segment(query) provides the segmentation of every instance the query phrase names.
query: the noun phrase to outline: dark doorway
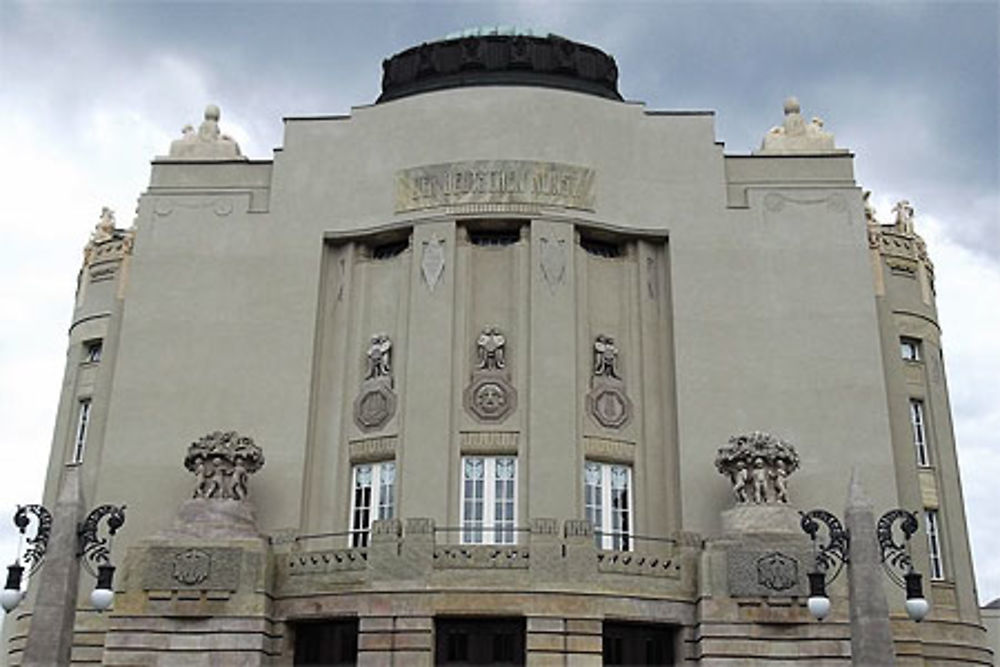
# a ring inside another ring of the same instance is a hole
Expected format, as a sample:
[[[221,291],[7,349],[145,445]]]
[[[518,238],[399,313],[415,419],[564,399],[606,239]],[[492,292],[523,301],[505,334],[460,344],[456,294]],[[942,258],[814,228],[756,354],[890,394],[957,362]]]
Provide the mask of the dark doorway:
[[[456,618],[440,617],[435,619],[435,631],[436,641],[435,664],[440,665],[525,665],[525,622],[523,618]]]
[[[603,665],[675,665],[674,647],[676,632],[676,626],[661,624],[621,622],[605,622],[603,626]]]
[[[295,624],[295,643],[294,666],[311,667],[347,666],[357,664],[358,644],[358,618],[349,618],[318,621],[300,622]]]

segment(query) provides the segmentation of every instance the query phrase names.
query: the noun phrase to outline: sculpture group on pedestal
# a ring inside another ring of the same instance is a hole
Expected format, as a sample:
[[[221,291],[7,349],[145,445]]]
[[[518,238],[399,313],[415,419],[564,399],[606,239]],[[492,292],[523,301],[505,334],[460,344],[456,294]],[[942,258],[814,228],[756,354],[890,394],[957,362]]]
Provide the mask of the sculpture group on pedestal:
[[[236,141],[231,137],[222,133],[218,124],[221,114],[219,107],[215,105],[207,105],[204,114],[204,118],[197,131],[189,124],[182,127],[182,138],[172,141],[169,152],[169,158],[178,159],[246,159],[242,154]]]
[[[729,478],[737,504],[788,503],[788,476],[799,467],[800,458],[792,445],[770,434],[756,431],[748,434],[732,436],[727,446],[719,448],[715,463],[718,470]]]
[[[256,445],[251,437],[241,436],[235,431],[222,432],[216,431],[204,436],[190,445],[185,461],[185,467],[196,475],[196,486],[193,494],[193,498],[243,500],[248,498],[248,477],[259,470],[265,464],[261,448]]]

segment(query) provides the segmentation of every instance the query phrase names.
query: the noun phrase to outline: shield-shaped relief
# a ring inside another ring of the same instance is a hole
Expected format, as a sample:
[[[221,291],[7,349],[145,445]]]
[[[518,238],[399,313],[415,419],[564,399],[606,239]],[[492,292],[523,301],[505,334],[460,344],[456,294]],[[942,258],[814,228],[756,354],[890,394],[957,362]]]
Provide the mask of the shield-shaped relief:
[[[436,238],[423,241],[422,250],[421,268],[422,276],[430,291],[433,292],[443,273],[445,265],[444,239]]]
[[[541,237],[540,242],[541,267],[543,275],[551,290],[555,289],[563,280],[566,268],[566,251],[564,239],[552,239]]]

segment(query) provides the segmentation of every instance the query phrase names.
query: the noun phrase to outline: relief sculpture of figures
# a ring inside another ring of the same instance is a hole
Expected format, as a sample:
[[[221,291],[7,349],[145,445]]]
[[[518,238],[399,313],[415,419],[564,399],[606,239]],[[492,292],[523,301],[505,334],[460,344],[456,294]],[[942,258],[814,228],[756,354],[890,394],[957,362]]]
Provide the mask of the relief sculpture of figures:
[[[789,503],[787,476],[799,467],[800,458],[792,445],[767,433],[754,432],[747,434],[732,436],[727,446],[720,448],[715,462],[717,469],[729,479],[737,504]]]
[[[608,429],[621,429],[630,421],[632,412],[632,404],[626,392],[619,363],[619,350],[613,337],[606,334],[599,334],[594,338],[591,388],[586,397],[587,410],[598,424]]]
[[[605,335],[598,335],[595,340],[594,347],[594,375],[620,379],[620,375],[618,371],[618,349],[613,338]]]
[[[185,461],[185,467],[196,475],[196,480],[193,498],[242,501],[248,499],[248,486],[249,476],[259,470],[265,464],[261,448],[255,444],[252,438],[240,435],[234,431],[223,432],[215,431],[204,436],[190,445]]]
[[[392,375],[391,358],[391,341],[388,335],[384,333],[380,333],[372,336],[370,345],[367,354],[367,366],[365,376],[366,380],[384,377],[391,379]]]
[[[503,370],[505,366],[505,350],[506,338],[496,326],[484,328],[477,341],[478,368],[482,370]]]
[[[394,384],[392,361],[392,341],[387,333],[377,333],[371,336],[369,345],[365,353],[365,369],[360,391],[355,401],[354,412],[355,423],[364,431],[372,431],[384,427],[394,415],[397,401],[393,388]]]
[[[501,422],[515,410],[517,393],[512,383],[507,358],[506,337],[498,326],[489,325],[483,328],[476,339],[476,357],[473,365],[472,380],[464,393],[465,408],[480,422]]]

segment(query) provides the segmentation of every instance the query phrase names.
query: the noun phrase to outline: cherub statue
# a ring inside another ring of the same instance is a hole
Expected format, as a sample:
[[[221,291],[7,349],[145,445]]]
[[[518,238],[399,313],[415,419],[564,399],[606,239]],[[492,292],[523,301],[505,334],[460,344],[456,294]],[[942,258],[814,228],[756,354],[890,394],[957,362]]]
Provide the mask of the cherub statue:
[[[194,496],[195,498],[213,498],[221,491],[221,484],[217,473],[220,472],[214,462],[209,459],[202,458],[197,461],[195,472],[198,478]]]
[[[737,461],[734,468],[731,471],[731,479],[733,487],[733,492],[738,503],[744,503],[749,501],[747,490],[749,483],[749,473],[745,461]]]
[[[770,473],[772,480],[775,496],[775,501],[783,503],[788,503],[788,491],[787,480],[788,472],[784,460],[778,459],[775,464],[774,468]]]
[[[618,361],[618,350],[614,340],[611,336],[599,335],[595,338],[594,349],[594,366],[593,373],[595,377],[602,376],[611,378],[620,379],[620,376],[617,365]]]
[[[767,488],[768,476],[768,472],[765,466],[763,457],[756,457],[753,462],[752,478],[753,482],[753,502],[759,504],[766,503],[768,499]]]

